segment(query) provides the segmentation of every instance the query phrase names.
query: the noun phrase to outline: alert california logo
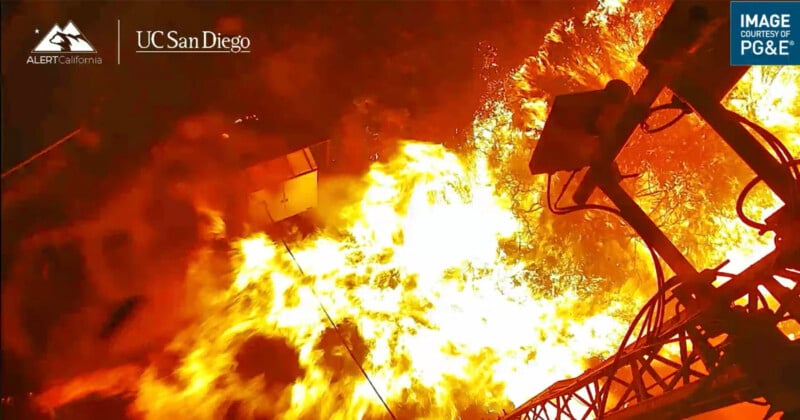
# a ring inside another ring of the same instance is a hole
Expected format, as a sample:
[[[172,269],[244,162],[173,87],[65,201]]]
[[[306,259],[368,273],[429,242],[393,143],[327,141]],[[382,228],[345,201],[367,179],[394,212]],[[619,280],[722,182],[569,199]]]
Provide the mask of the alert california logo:
[[[42,36],[31,52],[27,60],[27,64],[102,64],[102,59],[90,41],[84,34],[71,20],[62,28],[58,23]],[[37,28],[33,31],[37,35],[41,35],[41,31]]]

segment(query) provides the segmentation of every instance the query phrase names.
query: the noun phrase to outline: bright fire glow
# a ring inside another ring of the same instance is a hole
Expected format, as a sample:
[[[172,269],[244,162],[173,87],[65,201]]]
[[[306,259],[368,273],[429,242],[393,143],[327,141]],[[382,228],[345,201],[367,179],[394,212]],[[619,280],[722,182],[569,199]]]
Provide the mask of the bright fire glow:
[[[541,48],[486,97],[465,151],[457,153],[438,145],[405,140],[392,160],[373,164],[356,198],[333,217],[338,221],[308,238],[289,243],[293,256],[262,233],[238,240],[228,289],[206,303],[205,317],[178,335],[165,351],[179,361],[167,371],[154,362],[127,390],[134,398],[132,413],[150,419],[216,419],[233,412],[288,419],[303,418],[343,419],[382,418],[385,409],[331,328],[323,306],[397,418],[489,418],[529,398],[558,380],[573,376],[615,351],[633,314],[654,288],[648,253],[622,222],[604,214],[584,213],[557,218],[542,210],[544,183],[526,172],[530,153],[545,120],[553,91],[597,89],[615,77],[637,83],[645,73],[635,59],[669,4],[627,4],[623,1],[603,1],[584,17],[556,23]],[[712,132],[692,116],[655,137],[638,133],[620,157],[622,170],[645,174],[625,185],[697,266],[713,267],[728,255],[736,257],[737,270],[769,246],[768,238],[760,238],[737,220],[732,208],[736,195],[751,174]],[[776,133],[796,153],[800,150],[798,92],[799,68],[753,68],[728,97],[725,104]],[[257,374],[243,374],[241,352],[256,335],[269,351],[260,354]],[[747,203],[751,217],[768,216],[758,208],[775,206],[771,194],[756,189]],[[48,394],[39,401],[50,408],[89,393],[83,378],[81,392]],[[117,389],[119,381],[96,380],[95,390]],[[203,273],[206,261],[199,257],[189,273]],[[742,243],[742,249],[728,251],[731,243]],[[705,144],[692,143],[701,135]]]

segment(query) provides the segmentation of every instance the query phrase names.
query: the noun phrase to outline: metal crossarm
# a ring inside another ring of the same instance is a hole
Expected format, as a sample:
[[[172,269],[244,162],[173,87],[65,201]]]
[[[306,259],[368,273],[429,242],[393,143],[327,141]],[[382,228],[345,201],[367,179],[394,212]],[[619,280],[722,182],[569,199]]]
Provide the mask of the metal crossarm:
[[[732,362],[726,351],[732,343],[724,334],[716,334],[699,326],[703,316],[713,311],[714,303],[698,301],[693,309],[684,308],[674,293],[665,301],[680,308],[674,316],[664,322],[658,334],[645,336],[627,347],[617,355],[575,378],[558,382],[507,415],[507,419],[533,420],[538,419],[583,419],[600,418],[609,419],[662,418],[669,419],[685,417],[763,396],[763,390],[747,378],[741,369]],[[782,253],[775,251],[714,290],[721,300],[731,303],[740,301],[736,307],[741,317],[764,312],[766,299],[759,286],[774,290],[777,283],[774,276],[787,270],[778,263]],[[794,318],[787,307],[774,314],[774,320],[779,321]],[[797,298],[796,294],[786,293],[786,301]]]
[[[677,276],[665,282],[660,275],[659,290],[635,319],[618,353],[575,378],[559,381],[507,415],[506,419],[670,419],[683,418],[741,402],[762,398],[772,413],[783,412],[786,419],[800,416],[800,345],[781,331],[780,324],[800,321],[800,234],[800,179],[793,167],[798,161],[773,157],[745,126],[750,127],[773,146],[780,141],[761,128],[722,107],[720,101],[748,68],[729,66],[727,60],[728,1],[675,1],[638,59],[650,72],[635,95],[623,81],[611,81],[605,90],[557,96],[529,165],[534,174],[589,168],[573,196],[574,209],[592,209],[586,203],[597,186],[617,207],[612,210],[625,219],[658,257],[662,258]],[[666,87],[672,89],[681,104],[704,119],[786,205],[768,219],[760,229],[775,232],[775,250],[735,276],[719,273],[719,269],[697,270],[619,184],[621,178],[613,162],[637,126],[644,121],[656,96]],[[597,120],[602,114],[619,116],[611,124]],[[574,121],[594,121],[594,125],[575,126]],[[586,154],[586,145],[598,145]]]

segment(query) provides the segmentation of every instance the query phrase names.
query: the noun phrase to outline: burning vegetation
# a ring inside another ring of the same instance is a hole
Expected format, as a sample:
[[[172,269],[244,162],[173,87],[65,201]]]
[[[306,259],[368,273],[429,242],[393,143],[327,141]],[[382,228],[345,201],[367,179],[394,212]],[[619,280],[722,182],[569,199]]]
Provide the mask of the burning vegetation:
[[[556,217],[546,211],[547,180],[529,175],[527,164],[555,94],[603,87],[611,78],[640,83],[644,71],[635,60],[669,3],[603,1],[587,15],[556,23],[537,52],[509,74],[498,74],[489,48],[481,70],[489,86],[470,133],[458,147],[383,136],[365,176],[332,175],[320,177],[318,207],[301,218],[315,229],[298,229],[297,218],[281,223],[281,231],[252,225],[247,218],[246,192],[230,153],[264,146],[265,142],[240,133],[237,144],[219,135],[226,130],[223,116],[205,115],[181,122],[170,140],[153,152],[150,164],[93,219],[27,237],[9,283],[3,285],[3,342],[17,354],[34,360],[48,386],[32,398],[42,411],[56,412],[90,396],[124,399],[131,418],[164,419],[175,418],[216,419],[493,418],[558,380],[574,376],[615,352],[633,316],[654,290],[652,260],[647,248],[621,220],[600,211]],[[752,174],[700,119],[689,114],[668,130],[651,135],[639,130],[618,160],[623,174],[638,174],[623,185],[697,266],[713,266],[729,257],[736,271],[765,252],[771,238],[759,237],[739,221],[732,203]],[[798,68],[753,67],[725,99],[726,106],[776,133],[795,155],[800,151]],[[756,188],[746,203],[745,212],[756,220],[775,207],[775,197]],[[380,125],[389,131],[405,122],[402,113],[385,112]],[[61,320],[26,308],[56,307],[71,315]],[[651,124],[659,125],[673,116],[654,115]],[[71,283],[81,278],[89,280],[81,288]]]

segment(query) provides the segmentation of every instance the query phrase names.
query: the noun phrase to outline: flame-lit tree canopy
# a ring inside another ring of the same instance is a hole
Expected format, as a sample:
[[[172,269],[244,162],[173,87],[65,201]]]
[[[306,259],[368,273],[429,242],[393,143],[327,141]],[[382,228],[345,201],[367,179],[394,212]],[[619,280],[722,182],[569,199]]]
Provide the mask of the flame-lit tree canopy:
[[[235,235],[214,184],[178,182],[206,219],[203,244],[174,259],[183,261],[185,270],[163,275],[184,277],[180,293],[193,315],[181,325],[180,332],[145,362],[114,366],[74,377],[37,396],[42,407],[55,408],[93,393],[131,397],[130,415],[151,419],[186,418],[387,418],[386,410],[353,359],[358,360],[397,418],[487,418],[520,403],[557,380],[574,376],[615,351],[635,312],[654,289],[651,256],[643,244],[622,220],[596,211],[556,217],[545,210],[545,179],[529,175],[527,164],[555,94],[601,88],[609,79],[620,78],[636,86],[645,73],[635,60],[669,3],[603,1],[587,15],[555,24],[537,52],[510,74],[495,74],[490,58],[483,69],[492,82],[463,147],[456,150],[438,144],[405,140],[393,145],[394,153],[373,163],[362,180],[335,178],[321,180],[319,230],[309,235],[295,235],[284,244],[261,232]],[[623,184],[698,268],[712,266],[731,255],[746,257],[768,243],[737,221],[733,205],[736,195],[752,175],[729,148],[692,114],[668,130],[654,135],[636,134],[618,159],[622,172],[642,175]],[[799,150],[797,68],[752,68],[726,99],[725,105],[772,130],[795,154]],[[748,215],[775,205],[772,195],[758,190],[748,200]],[[151,270],[168,270],[166,261]],[[231,247],[219,247],[220,237]]]

